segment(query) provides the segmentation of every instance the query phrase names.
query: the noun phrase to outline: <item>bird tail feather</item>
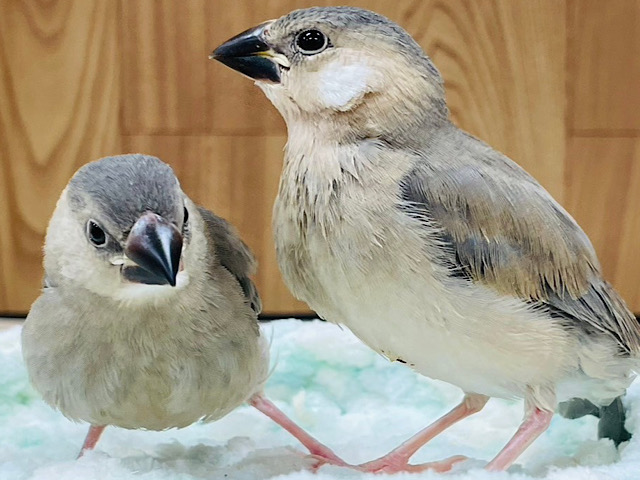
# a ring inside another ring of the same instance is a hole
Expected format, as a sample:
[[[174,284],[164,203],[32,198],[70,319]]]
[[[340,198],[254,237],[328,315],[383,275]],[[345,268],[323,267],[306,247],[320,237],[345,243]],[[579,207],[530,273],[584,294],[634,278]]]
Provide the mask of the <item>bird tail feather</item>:
[[[631,435],[626,429],[624,425],[626,417],[625,410],[621,396],[614,399],[612,403],[606,406],[598,406],[585,399],[575,398],[559,405],[558,411],[563,417],[571,419],[580,418],[586,415],[592,415],[599,418],[598,429],[598,438],[608,438],[612,440],[616,446],[630,439]]]

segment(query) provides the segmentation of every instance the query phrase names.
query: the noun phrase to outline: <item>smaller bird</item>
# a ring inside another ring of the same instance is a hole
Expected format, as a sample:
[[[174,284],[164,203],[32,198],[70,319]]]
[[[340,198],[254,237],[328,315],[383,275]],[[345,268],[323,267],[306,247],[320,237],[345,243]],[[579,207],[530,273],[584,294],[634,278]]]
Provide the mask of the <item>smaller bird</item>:
[[[143,155],[124,155],[103,158],[79,168],[62,193],[48,227],[44,249],[45,278],[43,291],[30,310],[22,334],[23,354],[32,384],[46,402],[72,420],[90,422],[90,428],[80,454],[94,448],[107,424],[128,429],[162,430],[185,427],[201,419],[208,422],[222,417],[247,401],[298,438],[318,460],[316,467],[324,463],[345,464],[329,449],[308,435],[263,395],[262,390],[269,373],[269,349],[256,321],[262,302],[250,277],[255,267],[254,257],[229,223],[194,203],[184,194],[171,168],[155,157]]]

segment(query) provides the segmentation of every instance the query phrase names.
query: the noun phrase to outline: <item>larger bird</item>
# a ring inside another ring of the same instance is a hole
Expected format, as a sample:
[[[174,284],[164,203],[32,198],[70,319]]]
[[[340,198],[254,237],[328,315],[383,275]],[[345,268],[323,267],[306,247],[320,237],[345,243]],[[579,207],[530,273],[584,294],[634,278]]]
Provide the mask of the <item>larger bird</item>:
[[[85,165],[73,176],[58,202],[48,227],[44,251],[45,282],[42,294],[32,305],[23,330],[23,352],[31,381],[46,402],[73,420],[91,423],[82,451],[93,449],[107,424],[129,429],[161,430],[187,426],[199,420],[215,421],[247,401],[288,430],[324,462],[343,464],[333,453],[298,427],[261,394],[269,369],[268,343],[260,332],[257,319],[262,303],[250,278],[255,266],[254,257],[230,224],[189,200],[169,166],[152,156],[124,155],[105,158]]]
[[[489,397],[525,398],[525,419],[513,437],[486,467],[491,470],[505,470],[548,426],[559,402],[577,398],[603,408],[602,432],[619,442],[628,438],[620,400],[640,363],[640,326],[622,300],[603,278],[592,244],[570,215],[529,175],[513,161],[450,123],[441,75],[416,42],[402,28],[376,13],[355,8],[337,7],[299,10],[241,33],[215,50],[211,57],[253,78],[283,116],[288,128],[288,142],[273,222],[279,264],[289,289],[327,320],[346,325],[365,343],[388,358],[406,363],[422,374],[457,385],[466,393],[460,405],[386,456],[360,467],[366,470],[391,472],[431,467],[447,471],[459,458],[420,467],[407,464],[409,457],[426,442],[457,421],[482,409]]]

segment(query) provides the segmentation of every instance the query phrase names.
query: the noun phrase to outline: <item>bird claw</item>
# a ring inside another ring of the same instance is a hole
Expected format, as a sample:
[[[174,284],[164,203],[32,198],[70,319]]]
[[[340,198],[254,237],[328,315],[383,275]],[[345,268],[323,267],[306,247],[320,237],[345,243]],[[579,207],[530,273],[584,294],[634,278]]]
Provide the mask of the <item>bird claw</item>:
[[[329,451],[330,452],[317,452],[307,456],[311,461],[309,468],[315,474],[323,465],[333,465],[348,468],[367,473],[378,473],[391,474],[403,472],[413,473],[417,473],[429,470],[439,473],[443,473],[448,472],[457,464],[468,460],[468,457],[460,455],[450,457],[441,461],[431,462],[416,465],[408,463],[408,460],[403,458],[383,457],[376,460],[358,465],[348,464]]]
[[[327,465],[332,465],[336,466],[352,468],[356,468],[355,466],[348,464],[339,458],[334,455],[327,456],[319,454],[312,454],[307,457],[311,459],[311,463],[309,467],[312,472],[316,473],[322,466]]]
[[[431,462],[416,465],[408,463],[407,459],[402,458],[384,457],[373,461],[358,465],[349,464],[332,454],[326,456],[324,451],[323,453],[315,453],[308,456],[312,461],[309,467],[311,471],[315,473],[324,465],[333,465],[348,468],[367,473],[393,474],[402,472],[417,473],[429,470],[439,473],[443,473],[448,472],[457,464],[468,460],[468,457],[460,455],[450,457],[441,461]]]
[[[320,463],[317,468],[325,464],[329,464],[339,466],[350,466],[335,454],[332,450],[328,448],[323,445],[319,444],[319,445],[309,448],[310,456],[318,460]]]
[[[468,460],[468,457],[459,455],[435,462],[431,462],[415,465],[408,463],[407,459],[401,458],[385,457],[356,466],[359,471],[370,473],[383,473],[390,474],[404,472],[416,473],[431,470],[440,473],[449,472],[455,464]]]

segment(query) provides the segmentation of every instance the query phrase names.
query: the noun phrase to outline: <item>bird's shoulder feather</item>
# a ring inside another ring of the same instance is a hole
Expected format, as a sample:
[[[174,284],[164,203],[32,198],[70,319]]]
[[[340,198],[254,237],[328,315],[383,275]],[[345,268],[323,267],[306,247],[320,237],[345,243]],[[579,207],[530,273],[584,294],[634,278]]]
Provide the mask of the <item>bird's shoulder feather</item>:
[[[218,262],[236,278],[253,310],[259,314],[261,310],[261,300],[256,287],[250,277],[256,270],[256,261],[248,246],[243,242],[234,227],[227,221],[202,207],[197,207],[203,219],[205,226],[205,233],[211,244]]]

